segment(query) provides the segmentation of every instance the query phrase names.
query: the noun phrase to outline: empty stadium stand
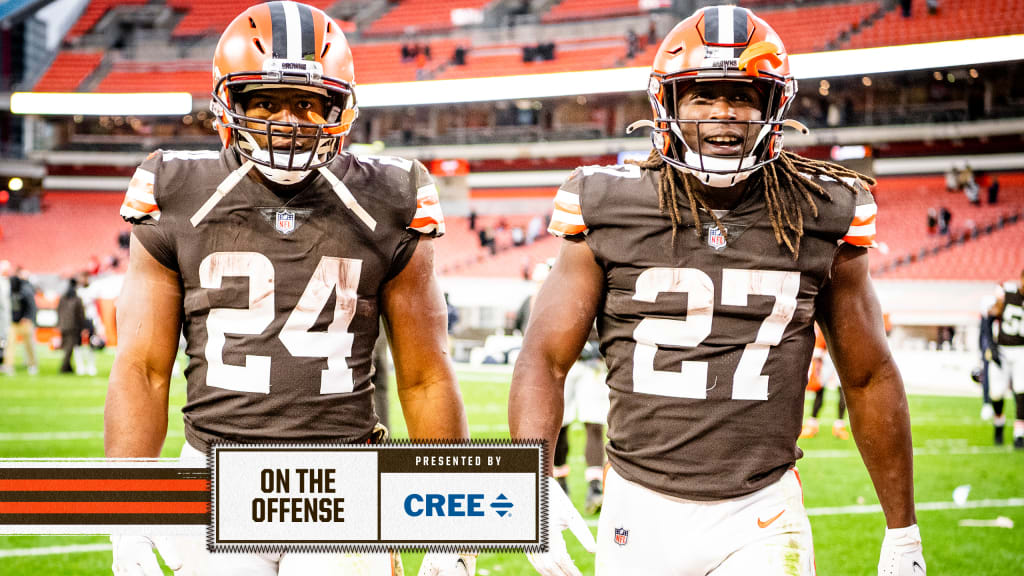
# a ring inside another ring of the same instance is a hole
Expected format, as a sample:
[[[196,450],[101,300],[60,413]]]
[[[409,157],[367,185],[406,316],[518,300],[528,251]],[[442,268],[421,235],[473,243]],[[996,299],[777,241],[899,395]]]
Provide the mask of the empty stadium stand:
[[[466,64],[462,66],[449,66],[437,74],[438,79],[453,79],[534,74],[601,69],[613,67],[625,55],[625,40],[620,37],[607,37],[574,42],[561,42],[556,44],[554,60],[524,60],[523,53],[524,45],[502,45],[471,49],[466,55]]]
[[[82,52],[60,51],[46,72],[36,84],[34,90],[38,92],[72,92],[78,89],[84,79],[93,73],[100,64],[104,57],[104,52]]]
[[[221,0],[213,2],[198,0],[167,0],[167,4],[177,10],[184,12],[184,16],[174,29],[172,35],[176,37],[186,36],[219,35],[235,17],[245,9],[257,2],[249,0]],[[325,10],[337,1],[335,0],[303,0],[304,3]]]
[[[835,47],[841,39],[859,29],[867,19],[881,10],[879,2],[861,2],[848,4],[833,4],[758,11],[758,15],[771,25],[784,41],[789,54],[819,52]]]
[[[884,246],[879,250],[873,250],[871,256],[872,273],[880,278],[902,277],[907,265],[917,262],[936,262],[935,257],[973,230],[986,228],[1019,213],[1024,205],[1024,173],[999,174],[1001,186],[999,203],[975,205],[969,203],[962,192],[947,193],[943,177],[939,175],[892,177],[880,178],[874,197],[879,206],[877,226],[877,241]],[[953,215],[949,235],[929,234],[926,224],[928,209],[946,206]],[[999,249],[1008,251],[1015,247],[1007,246]],[[928,269],[934,264],[925,264]]]
[[[115,92],[162,92],[171,90],[188,92],[194,95],[205,96],[210,94],[212,87],[211,61],[181,60],[166,62],[145,62],[126,60],[114,64],[111,69],[100,81],[94,91],[106,93]]]
[[[91,31],[93,27],[103,18],[110,9],[127,5],[141,5],[146,4],[149,0],[91,0],[81,16],[72,27],[66,36],[66,40],[72,41]]]
[[[926,280],[959,280],[1001,282],[1018,278],[1024,265],[1024,218],[1019,217],[1006,222],[989,233],[984,233],[976,237],[967,237],[956,241],[947,248],[914,260],[906,265],[894,268],[880,277],[887,279]]]
[[[420,34],[449,31],[453,28],[451,16],[453,10],[464,9],[482,10],[493,0],[403,0],[383,16],[371,24],[362,34],[369,36],[380,36],[410,34]]]
[[[598,18],[611,18],[639,14],[643,12],[637,0],[563,0],[555,5],[542,16],[542,22],[548,23],[575,20],[588,20]]]
[[[929,14],[925,2],[913,2],[911,16],[905,19],[899,9],[893,9],[872,25],[852,36],[841,48],[859,48],[920,43],[1024,33],[1024,4],[1016,0],[992,0],[981,3],[971,0],[941,0],[937,14]]]
[[[119,207],[123,199],[124,191],[106,193],[86,192],[47,192],[43,199],[43,212],[36,214],[0,212],[0,225],[4,231],[0,241],[0,253],[14,264],[21,265],[34,274],[70,274],[84,269],[91,258],[102,258],[117,252],[117,234],[131,227],[119,217]]]

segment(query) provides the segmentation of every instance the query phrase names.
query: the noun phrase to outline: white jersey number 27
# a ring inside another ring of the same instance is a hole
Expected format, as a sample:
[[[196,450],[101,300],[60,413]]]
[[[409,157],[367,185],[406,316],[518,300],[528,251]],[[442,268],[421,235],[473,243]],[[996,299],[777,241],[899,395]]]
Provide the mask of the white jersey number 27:
[[[654,360],[659,346],[694,348],[700,345],[711,333],[714,310],[714,287],[712,279],[703,271],[692,268],[650,268],[641,273],[636,282],[634,300],[654,303],[659,293],[687,293],[686,319],[644,318],[635,329],[633,336],[636,343],[633,362],[633,384],[635,392],[685,398],[705,399],[707,394],[708,363],[700,361],[683,361],[680,371],[663,371],[654,369]],[[773,296],[775,301],[771,312],[761,323],[754,342],[746,345],[734,374],[732,398],[744,400],[767,400],[769,377],[761,374],[772,346],[778,345],[787,326],[795,313],[800,284],[800,272],[724,269],[722,276],[721,306],[746,306],[748,295]]]
[[[270,392],[271,356],[246,355],[244,366],[225,365],[222,354],[227,334],[253,335],[262,333],[274,319],[275,273],[273,265],[266,256],[255,252],[216,252],[204,258],[199,267],[200,286],[209,289],[219,289],[224,277],[247,277],[249,281],[248,307],[243,309],[229,308],[211,308],[206,322],[208,337],[205,352],[208,365],[207,385],[231,390],[266,394]],[[346,361],[352,352],[353,335],[347,331],[354,315],[362,261],[358,260],[325,256],[321,258],[300,299],[282,328],[279,337],[287,350],[295,357],[318,357],[327,359],[327,369],[321,371],[321,394],[352,392],[353,386],[352,372]],[[310,331],[333,292],[336,296],[332,320],[326,332]]]

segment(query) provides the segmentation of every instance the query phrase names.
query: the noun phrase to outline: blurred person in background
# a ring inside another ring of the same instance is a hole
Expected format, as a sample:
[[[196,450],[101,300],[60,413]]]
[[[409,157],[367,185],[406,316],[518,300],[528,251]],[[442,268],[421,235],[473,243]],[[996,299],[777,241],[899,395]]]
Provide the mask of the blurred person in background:
[[[11,323],[11,293],[10,280],[11,266],[10,262],[3,259],[0,263],[0,373],[6,373],[2,365],[6,347],[10,345]]]
[[[995,416],[990,394],[990,350],[994,345],[996,333],[994,324],[996,319],[991,313],[998,299],[994,295],[983,299],[980,317],[979,338],[980,362],[978,367],[972,374],[972,379],[981,386],[983,403],[980,416],[984,420],[990,420]]]
[[[95,357],[95,350],[104,348],[106,342],[104,325],[97,306],[95,288],[91,281],[91,277],[86,271],[79,275],[78,294],[82,301],[85,315],[86,338],[84,342],[80,342],[75,351],[76,362],[75,367],[77,374],[95,376],[97,372]]]
[[[65,291],[60,297],[57,308],[58,320],[58,328],[61,334],[61,346],[63,358],[59,373],[72,373],[77,371],[72,368],[72,359],[75,348],[80,348],[83,339],[87,339],[88,332],[83,302],[78,293],[78,283],[75,278],[71,278]],[[75,361],[76,367],[82,363],[81,355]],[[79,367],[78,374],[83,373]]]
[[[845,421],[846,404],[844,395],[823,335],[819,326],[815,323],[815,346],[809,371],[807,390],[815,394],[810,417],[806,418],[801,429],[800,439],[816,437],[819,430],[819,417],[823,404],[825,389],[832,388],[838,390],[839,398],[837,417],[833,422],[832,431],[833,436],[841,440],[847,440],[849,436]]]
[[[7,346],[4,348],[3,371],[8,375],[13,375],[15,371],[16,342],[20,339],[23,344],[28,375],[38,375],[38,368],[36,350],[36,323],[37,305],[35,299],[35,288],[29,280],[29,276],[26,270],[19,266],[9,279],[11,296],[10,300],[11,320]]]
[[[989,313],[995,318],[996,336],[991,342],[986,354],[989,363],[989,392],[993,408],[994,443],[1001,446],[1004,442],[1004,431],[1006,422],[1004,397],[1008,392],[1015,396],[1016,416],[1013,427],[1013,444],[1015,449],[1024,449],[1024,294],[1024,270],[1022,270],[1019,280],[1004,283],[998,290],[996,301]]]

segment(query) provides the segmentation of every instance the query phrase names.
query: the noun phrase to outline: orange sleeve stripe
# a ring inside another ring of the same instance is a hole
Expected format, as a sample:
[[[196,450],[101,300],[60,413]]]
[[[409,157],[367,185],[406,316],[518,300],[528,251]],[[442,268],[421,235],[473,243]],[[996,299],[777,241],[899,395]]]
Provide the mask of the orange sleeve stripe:
[[[420,228],[429,226],[434,225],[440,225],[440,222],[434,218],[429,216],[427,216],[413,219],[409,226],[411,228]]]
[[[422,196],[417,199],[417,208],[422,208],[426,206],[436,205],[439,204],[439,200],[437,196],[432,195],[428,196]]]
[[[870,235],[856,236],[846,236],[842,239],[847,243],[863,247],[871,247],[875,246],[875,234]]]
[[[572,204],[564,202],[557,200],[554,201],[555,210],[559,210],[568,213],[572,214],[581,215],[582,211],[580,204]]]
[[[875,222],[876,218],[876,214],[873,214],[865,218],[855,217],[852,222],[850,226],[860,226],[869,224]]]
[[[561,222],[556,220],[552,220],[548,228],[551,233],[558,235],[574,235],[582,233],[587,229],[586,225],[577,225]]]
[[[144,213],[149,214],[158,211],[158,206],[154,204],[149,204],[133,198],[126,198],[123,203],[124,206],[138,211]]]

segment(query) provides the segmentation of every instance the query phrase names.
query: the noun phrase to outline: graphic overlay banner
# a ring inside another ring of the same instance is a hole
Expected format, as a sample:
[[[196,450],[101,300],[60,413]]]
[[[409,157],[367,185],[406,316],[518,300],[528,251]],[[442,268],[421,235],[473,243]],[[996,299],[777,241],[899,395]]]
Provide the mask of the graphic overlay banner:
[[[144,532],[151,534],[204,534],[209,521],[210,475],[206,468],[194,468],[176,460],[50,460],[4,459],[0,462],[0,534],[84,534]]]
[[[207,467],[193,467],[194,461],[169,460],[35,459],[0,459],[0,534],[110,534],[182,535],[205,539],[212,552],[263,551],[372,551],[390,549],[476,550],[491,549],[539,550],[547,546],[543,518],[547,496],[540,474],[543,452],[540,444],[424,445],[395,443],[379,445],[304,446],[300,445],[214,446],[208,455]]]
[[[415,445],[343,446],[273,446],[215,446],[209,454],[213,478],[212,513],[207,547],[214,551],[327,550],[365,550],[410,548],[509,549],[537,549],[542,546],[541,515],[541,446],[503,445],[469,445],[447,446]]]

